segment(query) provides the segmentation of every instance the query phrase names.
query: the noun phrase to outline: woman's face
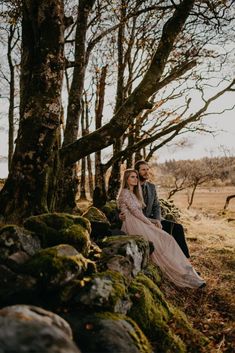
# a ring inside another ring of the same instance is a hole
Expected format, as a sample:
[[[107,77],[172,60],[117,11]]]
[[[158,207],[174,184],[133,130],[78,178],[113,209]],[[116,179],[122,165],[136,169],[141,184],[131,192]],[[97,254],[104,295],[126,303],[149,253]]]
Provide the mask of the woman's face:
[[[131,172],[128,178],[127,179],[127,183],[129,187],[133,186],[132,187],[137,185],[138,183],[138,177],[136,173],[135,172]]]

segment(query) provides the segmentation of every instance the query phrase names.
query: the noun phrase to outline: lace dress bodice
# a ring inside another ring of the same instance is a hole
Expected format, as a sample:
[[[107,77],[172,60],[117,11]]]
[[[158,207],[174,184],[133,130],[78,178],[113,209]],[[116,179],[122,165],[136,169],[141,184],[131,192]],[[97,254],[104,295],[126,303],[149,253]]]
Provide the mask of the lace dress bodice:
[[[151,225],[152,224],[147,217],[144,216],[140,202],[134,193],[127,189],[123,189],[118,199],[118,204],[121,211],[121,212],[125,213],[125,215],[129,212],[140,220],[147,224]]]

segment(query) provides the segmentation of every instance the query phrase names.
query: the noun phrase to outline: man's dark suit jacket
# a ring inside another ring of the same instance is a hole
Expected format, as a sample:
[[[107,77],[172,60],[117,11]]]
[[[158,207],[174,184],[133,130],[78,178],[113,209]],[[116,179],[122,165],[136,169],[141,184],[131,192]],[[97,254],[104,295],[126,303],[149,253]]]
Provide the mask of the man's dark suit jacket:
[[[145,191],[143,191],[144,200],[146,205],[145,210],[144,208],[143,212],[147,218],[149,218],[161,221],[161,209],[159,200],[157,194],[155,185],[153,183],[146,181],[143,186],[144,189],[145,187]]]

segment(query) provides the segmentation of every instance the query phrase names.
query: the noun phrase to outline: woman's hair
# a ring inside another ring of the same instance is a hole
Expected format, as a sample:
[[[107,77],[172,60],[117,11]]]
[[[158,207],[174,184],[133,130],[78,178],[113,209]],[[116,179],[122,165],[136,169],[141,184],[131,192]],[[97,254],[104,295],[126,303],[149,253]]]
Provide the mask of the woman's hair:
[[[129,189],[129,186],[127,181],[131,173],[135,172],[138,178],[139,179],[139,175],[137,170],[133,169],[126,169],[123,176],[121,186],[118,195],[118,199],[123,189]],[[141,206],[144,208],[146,206],[144,202],[142,191],[139,180],[138,179],[138,181],[137,185],[135,185],[133,189],[133,193],[134,193],[141,204]]]

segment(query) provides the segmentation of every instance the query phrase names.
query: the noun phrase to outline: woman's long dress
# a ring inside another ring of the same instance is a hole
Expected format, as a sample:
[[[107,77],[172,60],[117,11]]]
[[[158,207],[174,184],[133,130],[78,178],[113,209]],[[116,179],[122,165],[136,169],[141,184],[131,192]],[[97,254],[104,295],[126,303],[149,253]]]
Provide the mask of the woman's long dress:
[[[124,231],[129,235],[142,235],[146,240],[151,241],[154,245],[154,250],[151,255],[152,261],[159,266],[163,273],[165,273],[174,284],[181,287],[186,287],[195,288],[199,287],[206,282],[199,276],[181,250],[174,238],[164,231],[154,225],[148,218],[144,216],[140,203],[134,193],[127,189],[123,189],[119,195],[118,202],[120,210],[125,213],[125,221],[123,222],[122,229]]]

